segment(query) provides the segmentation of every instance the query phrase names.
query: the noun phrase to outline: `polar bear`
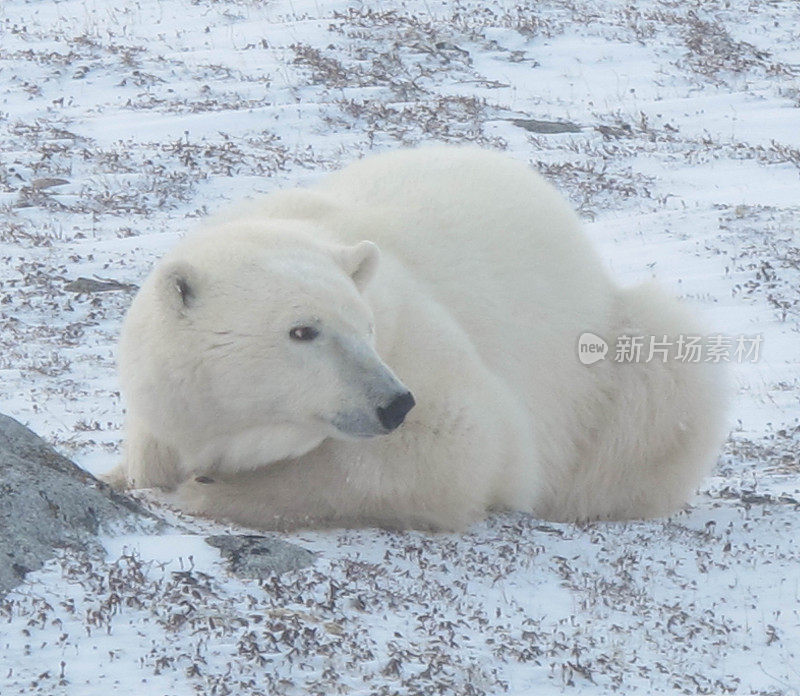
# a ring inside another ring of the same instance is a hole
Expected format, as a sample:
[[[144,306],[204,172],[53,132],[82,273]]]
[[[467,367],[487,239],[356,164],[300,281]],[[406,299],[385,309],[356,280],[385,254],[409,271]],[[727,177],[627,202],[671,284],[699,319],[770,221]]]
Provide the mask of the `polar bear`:
[[[468,147],[436,146],[369,157],[331,175],[312,188],[281,191],[230,210],[177,244],[156,266],[132,303],[122,330],[119,353],[120,378],[127,407],[127,439],[124,462],[107,478],[117,486],[172,488],[189,511],[264,529],[365,525],[459,531],[491,510],[522,510],[557,522],[664,516],[679,507],[711,466],[723,434],[724,387],[717,365],[669,359],[621,363],[608,357],[589,366],[579,359],[577,342],[587,331],[611,342],[618,336],[641,335],[668,339],[697,331],[685,309],[650,285],[621,290],[609,277],[570,206],[555,189],[526,166],[505,155]]]

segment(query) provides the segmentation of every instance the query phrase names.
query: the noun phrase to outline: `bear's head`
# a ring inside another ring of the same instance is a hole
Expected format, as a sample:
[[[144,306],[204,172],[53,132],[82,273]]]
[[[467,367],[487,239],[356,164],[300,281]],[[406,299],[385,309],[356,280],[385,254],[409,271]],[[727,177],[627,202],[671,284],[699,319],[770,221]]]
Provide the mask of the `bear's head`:
[[[386,434],[398,427],[414,404],[412,395],[376,353],[373,314],[362,293],[374,275],[380,258],[378,248],[367,240],[350,247],[322,242],[303,234],[266,234],[261,230],[240,230],[234,234],[201,234],[184,240],[158,264],[137,295],[127,315],[120,340],[120,375],[130,414],[159,439],[181,450],[189,471],[247,469],[307,453],[328,437],[353,439]]]

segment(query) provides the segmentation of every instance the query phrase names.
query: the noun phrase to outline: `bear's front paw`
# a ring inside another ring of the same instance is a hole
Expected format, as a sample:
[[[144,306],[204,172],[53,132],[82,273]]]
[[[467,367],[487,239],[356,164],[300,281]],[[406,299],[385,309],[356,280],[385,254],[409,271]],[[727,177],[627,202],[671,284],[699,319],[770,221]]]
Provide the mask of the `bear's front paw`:
[[[119,464],[110,471],[99,475],[98,479],[108,485],[115,490],[121,492],[131,488],[130,483],[128,480],[125,468],[123,464]]]
[[[213,488],[218,485],[213,479],[207,476],[197,476],[191,478],[179,485],[175,495],[175,503],[184,511],[194,514],[205,515],[209,513],[210,505],[210,497],[213,493]]]

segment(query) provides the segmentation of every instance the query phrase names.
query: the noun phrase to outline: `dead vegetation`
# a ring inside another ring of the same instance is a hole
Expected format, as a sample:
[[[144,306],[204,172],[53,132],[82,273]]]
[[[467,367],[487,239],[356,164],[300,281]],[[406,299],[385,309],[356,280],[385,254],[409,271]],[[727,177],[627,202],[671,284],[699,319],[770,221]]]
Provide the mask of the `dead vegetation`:
[[[772,428],[767,432],[762,440],[755,442],[734,432],[726,444],[723,457],[724,465],[732,474],[734,469],[741,470],[743,461],[747,467],[768,472],[772,474],[791,476],[800,473],[800,422],[784,427]],[[799,387],[795,382],[782,385],[785,390],[794,391]],[[796,498],[792,503],[798,505]]]
[[[395,105],[369,100],[344,100],[338,103],[343,115],[330,121],[333,126],[354,128],[360,124],[371,146],[388,142],[411,146],[427,141],[452,142],[466,142],[499,148],[504,146],[503,140],[485,135],[483,127],[490,107],[483,100],[473,97],[438,97],[428,100],[419,100],[411,104]]]
[[[102,32],[90,3],[75,21],[9,20],[2,15],[1,85],[9,114],[0,123],[0,360],[5,396],[21,416],[64,450],[81,456],[119,451],[122,415],[112,353],[122,315],[151,262],[201,215],[247,193],[300,183],[374,149],[439,141],[515,149],[562,189],[585,217],[665,210],[663,183],[639,169],[643,159],[668,168],[745,159],[763,168],[800,169],[799,149],[778,137],[757,142],[687,129],[648,97],[621,105],[612,93],[574,113],[587,100],[578,81],[568,102],[545,88],[565,82],[558,65],[539,66],[551,42],[567,32],[654,49],[667,99],[721,94],[757,85],[755,101],[779,94],[789,108],[800,101],[791,79],[797,68],[747,40],[735,31],[750,11],[782,17],[789,4],[708,2],[571,0],[553,3],[352,4],[324,14],[288,14],[239,40],[238,30],[272,9],[268,0],[194,0],[178,9],[193,21],[152,29],[148,9],[170,10],[171,1],[121,5]],[[753,655],[787,665],[793,648],[780,634],[792,619],[771,590],[752,600],[759,609],[737,607],[755,584],[747,573],[796,570],[796,480],[800,458],[797,424],[779,423],[762,435],[734,432],[697,508],[663,522],[576,526],[542,524],[523,515],[500,515],[462,537],[346,531],[328,539],[331,555],[322,566],[260,583],[229,584],[190,568],[166,575],[134,554],[108,560],[67,552],[58,561],[59,593],[40,587],[0,604],[0,615],[15,632],[2,645],[17,661],[3,682],[2,693],[51,694],[78,688],[70,662],[99,644],[98,659],[109,673],[132,655],[114,641],[134,624],[155,637],[144,649],[132,648],[143,679],[173,674],[200,695],[335,694],[368,689],[370,693],[491,694],[531,690],[513,680],[522,672],[542,688],[610,693],[735,693],[751,689],[739,666]],[[797,331],[800,308],[796,206],[724,205],[713,211],[707,238],[695,227],[701,249],[725,257],[731,293],[771,312],[789,331]],[[769,378],[768,397],[784,399],[786,419],[797,411],[798,380]],[[110,113],[129,119],[138,140],[94,130]],[[56,625],[60,658],[44,666],[34,661]],[[761,681],[763,694],[789,694],[785,673]],[[194,47],[227,46],[224,31],[237,37],[228,55],[193,55]],[[142,123],[189,124],[179,132],[136,129]],[[507,67],[530,70],[532,85],[523,86]],[[192,49],[182,53],[183,36],[199,27]],[[489,607],[486,587],[503,598]]]
[[[725,270],[737,280],[732,289],[733,296],[745,295],[749,298],[761,297],[766,300],[780,322],[789,322],[795,330],[800,314],[800,247],[797,240],[797,220],[800,215],[800,209],[779,210],[765,206],[740,206],[722,207],[718,226],[724,233],[720,241],[726,242],[730,261]],[[718,250],[722,245],[715,243],[713,249]]]

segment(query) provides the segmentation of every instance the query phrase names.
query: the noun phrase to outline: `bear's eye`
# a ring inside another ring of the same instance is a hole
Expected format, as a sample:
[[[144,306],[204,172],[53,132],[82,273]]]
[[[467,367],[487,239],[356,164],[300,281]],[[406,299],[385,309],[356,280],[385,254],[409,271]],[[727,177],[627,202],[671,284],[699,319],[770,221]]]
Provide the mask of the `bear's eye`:
[[[299,326],[291,329],[289,333],[290,338],[297,341],[310,341],[317,337],[319,333],[317,329],[311,326]]]

